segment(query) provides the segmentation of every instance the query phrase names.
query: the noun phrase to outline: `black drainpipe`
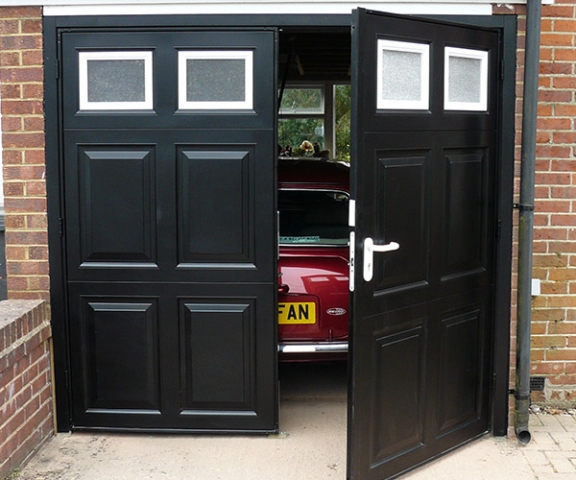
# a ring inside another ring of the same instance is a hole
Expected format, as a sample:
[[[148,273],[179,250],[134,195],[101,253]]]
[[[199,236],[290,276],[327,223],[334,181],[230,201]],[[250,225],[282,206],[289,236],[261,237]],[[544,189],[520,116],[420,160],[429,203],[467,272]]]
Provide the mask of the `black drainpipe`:
[[[534,218],[534,188],[536,144],[539,64],[541,0],[527,0],[525,60],[523,100],[520,192],[519,217],[518,280],[517,314],[516,377],[514,426],[518,441],[522,444],[528,444],[532,438],[529,429],[530,385],[531,290],[533,228]]]

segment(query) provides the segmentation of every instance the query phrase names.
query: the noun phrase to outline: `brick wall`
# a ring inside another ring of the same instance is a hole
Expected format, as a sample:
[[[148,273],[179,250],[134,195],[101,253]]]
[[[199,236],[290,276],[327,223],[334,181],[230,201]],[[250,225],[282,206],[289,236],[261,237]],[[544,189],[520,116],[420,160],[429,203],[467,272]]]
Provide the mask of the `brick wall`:
[[[8,298],[33,299],[49,299],[49,287],[44,146],[42,39],[41,9],[33,7],[0,7],[0,96],[1,100],[4,189],[5,198],[6,248],[8,284]]]
[[[576,154],[576,2],[572,0],[557,0],[554,5],[543,5],[542,10],[537,144],[535,199],[533,277],[541,280],[541,295],[533,297],[532,325],[531,376],[546,377],[544,392],[532,392],[532,401],[563,406],[576,406]],[[516,159],[518,173],[520,156],[523,66],[525,19],[525,7],[502,6],[495,9],[499,13],[519,13],[518,60],[517,150]],[[515,337],[511,341],[512,367],[515,363]],[[512,330],[514,336],[516,311],[513,307]],[[517,299],[513,291],[513,303]],[[514,378],[513,373],[511,379],[513,389]],[[515,194],[519,191],[517,181]]]
[[[576,181],[576,97],[576,3],[572,0],[558,0],[556,4],[542,7],[541,52],[536,177],[536,201],[534,243],[534,277],[541,280],[542,295],[533,299],[532,348],[532,375],[546,377],[546,386],[543,393],[533,393],[533,400],[576,405]]]
[[[13,469],[21,464],[41,443],[53,433],[53,418],[50,357],[50,328],[47,303],[39,300],[11,300],[0,302],[0,478],[4,478]]]

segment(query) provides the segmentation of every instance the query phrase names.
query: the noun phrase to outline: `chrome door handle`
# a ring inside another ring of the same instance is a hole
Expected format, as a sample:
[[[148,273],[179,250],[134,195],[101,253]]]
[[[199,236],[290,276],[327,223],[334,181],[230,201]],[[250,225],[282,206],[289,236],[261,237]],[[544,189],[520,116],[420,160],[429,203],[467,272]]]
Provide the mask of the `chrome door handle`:
[[[396,242],[391,242],[387,244],[383,245],[375,245],[373,239],[368,236],[364,241],[364,260],[363,277],[366,282],[371,281],[373,277],[373,256],[374,252],[388,252],[398,250],[401,246]]]

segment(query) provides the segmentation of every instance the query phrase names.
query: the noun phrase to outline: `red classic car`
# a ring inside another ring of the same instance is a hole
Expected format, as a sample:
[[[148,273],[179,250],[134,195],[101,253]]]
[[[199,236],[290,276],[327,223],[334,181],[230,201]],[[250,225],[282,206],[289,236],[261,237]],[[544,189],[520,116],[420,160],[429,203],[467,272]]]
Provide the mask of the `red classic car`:
[[[349,166],[343,163],[320,160],[281,159],[278,166],[279,252],[278,322],[280,361],[301,361],[346,359],[348,348],[349,291],[348,280],[349,239],[348,216],[349,192]]]

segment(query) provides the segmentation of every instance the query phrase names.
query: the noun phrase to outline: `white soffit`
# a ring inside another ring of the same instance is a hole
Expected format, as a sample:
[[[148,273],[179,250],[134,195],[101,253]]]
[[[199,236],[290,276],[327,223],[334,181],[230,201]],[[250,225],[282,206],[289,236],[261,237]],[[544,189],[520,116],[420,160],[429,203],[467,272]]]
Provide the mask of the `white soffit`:
[[[357,7],[402,14],[491,15],[493,2],[485,0],[470,0],[466,1],[448,0],[437,2],[423,0],[402,2],[372,1],[355,2],[336,0],[292,0],[288,2],[276,2],[269,0],[234,1],[227,0],[205,1],[195,0],[98,0],[14,0],[14,4],[42,5],[44,16],[85,15],[136,15],[191,14],[313,14],[348,14]],[[10,4],[13,0],[2,0]],[[514,3],[526,3],[524,1]]]

